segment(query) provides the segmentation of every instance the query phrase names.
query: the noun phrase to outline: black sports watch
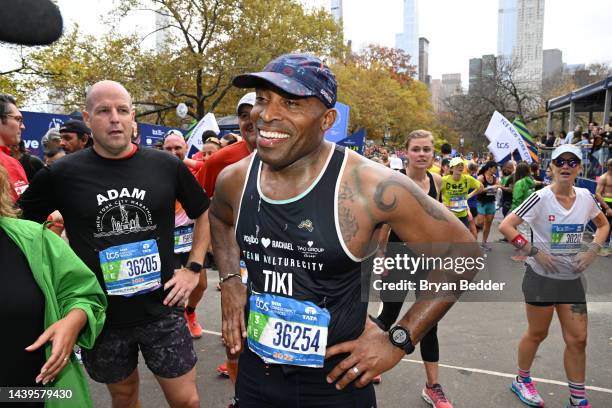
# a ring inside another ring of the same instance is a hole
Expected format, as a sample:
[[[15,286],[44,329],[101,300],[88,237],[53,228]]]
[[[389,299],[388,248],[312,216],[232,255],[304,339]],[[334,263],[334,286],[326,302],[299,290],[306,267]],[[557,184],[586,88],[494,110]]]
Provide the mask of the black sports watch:
[[[196,262],[190,262],[185,268],[195,273],[200,273],[203,267],[203,265]]]
[[[415,347],[412,343],[410,337],[410,331],[396,324],[389,332],[389,339],[392,344],[397,347],[401,348],[408,355],[415,351]]]

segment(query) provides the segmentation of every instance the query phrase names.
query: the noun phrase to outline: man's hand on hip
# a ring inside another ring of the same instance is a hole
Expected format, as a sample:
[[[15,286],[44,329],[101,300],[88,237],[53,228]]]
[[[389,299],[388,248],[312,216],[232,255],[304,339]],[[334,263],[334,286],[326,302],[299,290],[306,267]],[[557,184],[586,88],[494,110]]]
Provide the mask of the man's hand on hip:
[[[174,276],[164,286],[164,290],[171,288],[173,288],[164,300],[164,305],[169,306],[181,305],[187,302],[191,293],[195,288],[199,282],[200,274],[184,268],[174,270]]]

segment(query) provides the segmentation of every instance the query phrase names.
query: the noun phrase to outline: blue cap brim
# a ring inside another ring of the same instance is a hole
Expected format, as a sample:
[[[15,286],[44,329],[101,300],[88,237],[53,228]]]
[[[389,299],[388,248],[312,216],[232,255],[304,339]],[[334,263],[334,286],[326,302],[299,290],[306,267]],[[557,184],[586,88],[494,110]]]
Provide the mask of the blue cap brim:
[[[235,77],[232,82],[233,85],[239,88],[257,88],[267,84],[275,88],[277,88],[290,95],[298,97],[302,97],[317,96],[314,92],[299,82],[283,74],[275,72],[259,72],[255,73],[243,74]]]

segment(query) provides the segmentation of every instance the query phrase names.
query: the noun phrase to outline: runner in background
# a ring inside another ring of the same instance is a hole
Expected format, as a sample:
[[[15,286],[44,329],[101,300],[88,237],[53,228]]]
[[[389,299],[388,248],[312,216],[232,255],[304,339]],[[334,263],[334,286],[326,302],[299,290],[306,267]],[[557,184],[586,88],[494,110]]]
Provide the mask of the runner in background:
[[[526,200],[504,219],[500,226],[500,232],[522,253],[529,256],[522,286],[525,299],[528,327],[520,342],[518,349],[518,374],[512,383],[511,390],[527,405],[541,407],[545,405],[532,380],[530,371],[539,347],[547,336],[554,312],[557,312],[565,345],[564,362],[570,394],[568,408],[590,408],[585,393],[587,322],[586,298],[581,276],[596,257],[597,251],[601,249],[609,232],[609,225],[589,190],[573,187],[581,168],[581,150],[574,145],[562,145],[552,152],[553,183],[529,196]],[[583,236],[586,226],[591,220],[597,228],[593,240],[584,251]],[[533,244],[529,244],[529,239],[516,229],[523,223],[529,223],[534,235]],[[523,174],[522,166],[530,167],[525,163],[518,163],[517,172]]]
[[[174,242],[174,269],[179,269],[188,265],[189,254],[192,248],[194,220],[189,218],[179,201],[175,200],[175,207]],[[195,309],[198,303],[201,299],[207,287],[207,271],[205,265],[203,265],[198,284],[193,290],[185,307],[185,319],[192,338],[197,339],[202,337],[202,327],[198,321]],[[187,151],[187,145],[181,133],[175,130],[171,130],[165,135],[163,143],[163,150],[173,155],[183,162]],[[208,227],[206,233],[206,238],[210,243],[210,230]]]
[[[499,181],[496,175],[497,173],[497,163],[494,161],[487,161],[478,173],[478,181],[482,184],[484,191],[477,195],[479,217],[483,218],[483,233],[481,246],[484,250],[489,251],[492,249],[487,242],[496,211],[496,200],[497,190],[499,187]]]
[[[478,195],[471,197],[468,201],[468,207],[470,216],[469,219],[469,228],[471,232],[476,240],[478,236],[478,229],[482,228],[482,220],[479,213],[478,208]],[[468,174],[474,178],[478,179],[478,165],[472,161],[467,164]],[[473,190],[472,188],[470,192]]]
[[[427,169],[431,167],[434,152],[433,139],[431,132],[424,130],[417,130],[410,133],[407,138],[405,147],[407,151],[408,161],[407,168],[400,171],[405,174],[424,192],[434,200],[438,202],[442,178],[437,174],[430,173]],[[440,353],[437,332],[437,323],[422,339],[419,345],[420,351],[426,374],[426,382],[421,394],[423,399],[434,408],[452,408],[452,404],[448,400],[439,380],[439,359]],[[404,303],[398,299],[397,301],[387,302],[383,300],[383,307],[378,317],[373,319],[383,330],[388,331],[396,321]],[[387,246],[384,256],[391,258],[405,253],[407,249],[398,250],[402,243],[401,239],[392,230],[388,240],[391,246]],[[386,282],[399,282],[406,277],[393,271],[387,271],[388,275],[382,280]],[[413,281],[427,278],[428,270],[418,270]],[[420,295],[420,290],[417,289],[416,294],[417,300]],[[407,290],[402,296],[407,296]],[[400,295],[394,293],[395,297]]]
[[[607,162],[607,172],[600,177],[597,183],[595,196],[608,220],[609,223],[612,223],[612,157]],[[599,252],[599,256],[608,256],[610,252],[610,233],[609,233],[604,246]]]
[[[472,197],[483,191],[482,185],[478,180],[471,176],[463,173],[464,169],[464,165],[463,161],[459,156],[450,161],[449,166],[451,174],[443,176],[440,193],[444,205],[469,229],[468,204],[468,200]]]
[[[21,164],[14,158],[10,154],[10,147],[19,144],[21,137],[21,132],[25,129],[23,116],[17,108],[16,101],[12,96],[4,94],[0,94],[0,165],[6,169],[11,187],[11,192],[14,202],[28,187],[28,178]]]

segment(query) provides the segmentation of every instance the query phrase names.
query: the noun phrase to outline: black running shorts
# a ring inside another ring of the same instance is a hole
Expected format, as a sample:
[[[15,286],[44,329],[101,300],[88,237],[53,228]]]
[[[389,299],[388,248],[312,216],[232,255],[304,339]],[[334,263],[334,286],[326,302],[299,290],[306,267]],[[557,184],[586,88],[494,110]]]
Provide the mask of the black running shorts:
[[[526,303],[535,306],[551,306],[557,304],[586,304],[586,299],[584,287],[580,278],[569,280],[561,280],[542,276],[533,271],[532,267],[528,265],[522,283],[522,289]]]
[[[136,368],[138,364],[138,351],[141,351],[147,366],[156,376],[164,378],[177,378],[187,373],[196,365],[197,357],[193,347],[193,341],[188,329],[182,312],[177,309],[155,321],[133,327],[123,328],[113,328],[105,327],[97,339],[94,347],[90,350],[82,349],[82,358],[85,368],[92,379],[101,383],[110,384],[119,382],[127,378]]]

